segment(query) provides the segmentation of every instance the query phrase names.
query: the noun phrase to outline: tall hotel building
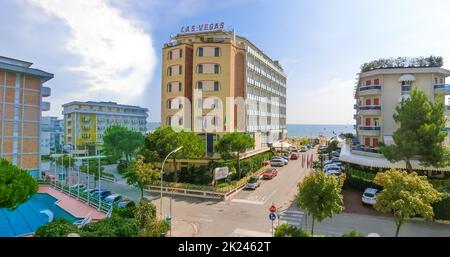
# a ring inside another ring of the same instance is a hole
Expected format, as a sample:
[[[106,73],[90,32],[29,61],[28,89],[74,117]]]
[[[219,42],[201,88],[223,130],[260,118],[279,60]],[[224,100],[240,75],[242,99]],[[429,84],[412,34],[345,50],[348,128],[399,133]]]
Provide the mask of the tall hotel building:
[[[8,160],[22,168],[29,171],[35,177],[39,176],[40,156],[40,128],[41,112],[50,110],[50,103],[42,101],[42,97],[50,96],[51,91],[49,87],[44,87],[42,84],[53,78],[53,74],[48,73],[37,69],[31,68],[32,63],[0,56],[0,113],[1,117],[0,124],[1,129],[0,150],[0,157]]]
[[[360,73],[355,94],[356,102],[355,106],[356,112],[355,117],[356,121],[357,137],[361,145],[374,148],[378,147],[379,143],[393,144],[392,134],[399,128],[399,124],[394,121],[393,116],[396,107],[403,97],[407,96],[414,87],[424,91],[432,101],[444,95],[450,95],[450,85],[445,84],[446,77],[450,76],[450,71],[442,68],[434,67],[426,67],[422,68],[384,68]],[[449,140],[447,136],[446,145],[450,146]]]
[[[92,102],[94,101],[81,102],[75,101],[63,105],[64,124],[65,134],[65,143],[70,146],[72,150],[84,150],[91,146],[100,146],[103,142],[102,138],[107,128],[113,125],[120,125],[132,130],[138,131],[145,134],[147,130],[147,125],[148,109],[136,106],[124,105],[118,104],[114,102]]]
[[[235,35],[234,31],[216,30],[214,31],[199,31],[187,34],[179,34],[171,38],[170,42],[165,44],[163,50],[162,75],[162,91],[161,122],[162,126],[171,126],[178,129],[191,130],[200,134],[206,142],[208,152],[213,152],[213,144],[223,133],[238,131],[247,133],[255,137],[256,149],[264,148],[270,143],[280,140],[286,136],[286,76],[279,62],[271,59],[246,38]]]

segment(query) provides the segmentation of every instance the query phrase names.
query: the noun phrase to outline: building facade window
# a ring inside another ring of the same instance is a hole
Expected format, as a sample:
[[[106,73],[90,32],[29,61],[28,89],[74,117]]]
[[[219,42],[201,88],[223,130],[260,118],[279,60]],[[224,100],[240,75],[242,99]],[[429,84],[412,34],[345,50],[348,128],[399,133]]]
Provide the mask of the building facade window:
[[[168,83],[167,88],[167,92],[172,92],[172,83]]]
[[[370,86],[371,84],[371,80],[367,80],[366,82],[366,86]]]
[[[220,90],[220,85],[219,81],[198,81],[196,87],[197,90],[204,91],[216,91],[216,92]]]
[[[178,121],[178,125],[181,126],[183,125],[183,119],[181,116]]]
[[[182,73],[182,66],[180,65],[174,65],[169,67],[168,68],[167,74],[168,76],[172,76],[181,75]]]
[[[374,98],[374,105],[378,106],[379,104],[379,98]]]
[[[374,81],[374,85],[380,85],[380,80],[379,79],[375,79]]]
[[[199,57],[203,57],[203,48],[201,47],[199,48],[198,49],[198,55]]]
[[[167,105],[167,109],[171,109],[172,105],[172,101],[171,100],[167,100],[167,104],[165,105]]]
[[[206,64],[198,64],[197,67],[197,73],[200,74],[219,74],[220,72],[220,65],[218,64],[204,63]]]
[[[215,57],[219,57],[220,55],[220,48],[216,47],[215,49],[214,47],[214,55]]]
[[[179,59],[183,57],[183,49],[175,49],[168,52],[168,59],[171,60],[175,59]]]
[[[220,72],[220,65],[216,64],[214,66],[214,72],[215,74],[219,74]]]

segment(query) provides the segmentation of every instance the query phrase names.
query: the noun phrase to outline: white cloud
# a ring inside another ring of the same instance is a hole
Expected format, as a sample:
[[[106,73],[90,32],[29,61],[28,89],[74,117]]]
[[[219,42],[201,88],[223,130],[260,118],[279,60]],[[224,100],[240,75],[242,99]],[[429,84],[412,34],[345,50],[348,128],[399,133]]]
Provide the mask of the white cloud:
[[[78,72],[86,79],[85,83],[88,91],[84,96],[88,98],[90,93],[99,93],[114,97],[119,101],[128,102],[142,93],[151,79],[156,60],[155,52],[152,46],[152,38],[129,19],[122,17],[117,9],[109,5],[106,0],[88,0],[84,1],[74,0],[28,0],[45,10],[47,14],[61,19],[71,30],[71,37],[66,40],[66,49],[80,58],[80,63],[66,68],[70,71]],[[80,87],[79,92],[87,92]]]

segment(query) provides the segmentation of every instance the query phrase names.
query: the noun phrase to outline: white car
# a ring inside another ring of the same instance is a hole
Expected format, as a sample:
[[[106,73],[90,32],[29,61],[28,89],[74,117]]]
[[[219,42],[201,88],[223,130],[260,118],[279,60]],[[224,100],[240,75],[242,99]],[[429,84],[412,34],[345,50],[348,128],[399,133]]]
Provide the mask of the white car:
[[[104,202],[109,205],[114,205],[112,204],[117,203],[123,199],[122,195],[118,194],[113,194],[108,196],[104,199]]]
[[[335,169],[327,169],[325,172],[326,175],[336,175],[334,176],[338,177],[342,174],[341,173],[339,170]]]
[[[362,203],[365,204],[370,205],[374,205],[376,202],[376,194],[378,191],[377,189],[371,188],[366,188],[362,196]]]
[[[324,168],[325,171],[329,169],[336,169],[340,171],[341,170],[341,166],[337,165],[332,163],[332,164],[325,165]]]

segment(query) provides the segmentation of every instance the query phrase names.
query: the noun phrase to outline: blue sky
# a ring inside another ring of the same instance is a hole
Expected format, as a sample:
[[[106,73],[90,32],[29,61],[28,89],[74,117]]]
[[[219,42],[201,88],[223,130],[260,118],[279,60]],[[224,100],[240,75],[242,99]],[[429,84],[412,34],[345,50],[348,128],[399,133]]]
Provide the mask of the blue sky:
[[[271,1],[263,0],[220,1],[208,0],[20,0],[13,1],[0,0],[0,55],[31,61],[35,67],[54,73],[56,77],[47,83],[52,89],[52,96],[46,100],[52,101],[52,111],[43,114],[60,116],[62,103],[75,100],[108,100],[150,108],[150,121],[160,121],[161,49],[171,34],[179,33],[181,26],[225,21],[226,27],[233,27],[238,34],[245,36],[272,58],[280,60],[288,76],[287,123],[316,124],[353,124],[353,92],[356,75],[362,63],[382,57],[442,55],[447,61],[445,67],[450,69],[450,0],[398,0],[394,1],[322,0],[314,1],[292,0]]]

